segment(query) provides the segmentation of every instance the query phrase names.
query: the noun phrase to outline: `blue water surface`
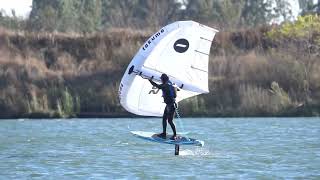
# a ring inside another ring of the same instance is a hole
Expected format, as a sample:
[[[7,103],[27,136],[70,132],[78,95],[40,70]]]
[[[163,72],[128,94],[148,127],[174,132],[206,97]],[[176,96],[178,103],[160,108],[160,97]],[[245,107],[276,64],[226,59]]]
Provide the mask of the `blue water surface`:
[[[144,141],[133,136],[129,133],[136,130],[161,132],[161,118],[145,119],[76,119],[66,120],[62,119],[48,120],[0,120],[0,179],[320,179],[320,118],[187,118],[176,121],[178,132],[190,137],[205,141],[205,147],[180,146],[180,156],[174,156],[174,146]],[[167,129],[170,133],[170,125]]]

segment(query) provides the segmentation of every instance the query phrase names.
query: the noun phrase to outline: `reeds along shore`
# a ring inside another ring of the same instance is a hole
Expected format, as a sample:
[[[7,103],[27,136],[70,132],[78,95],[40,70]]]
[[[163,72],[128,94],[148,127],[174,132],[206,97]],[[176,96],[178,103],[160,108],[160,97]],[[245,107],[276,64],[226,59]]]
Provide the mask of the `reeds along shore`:
[[[90,35],[53,33],[13,32],[0,28],[0,118],[53,117],[75,117],[80,116],[99,117],[117,117],[132,116],[121,107],[118,98],[118,85],[125,70],[134,55],[143,43],[152,33],[126,29],[116,29]],[[282,27],[259,27],[261,28],[218,33],[211,49],[209,68],[210,75],[209,79],[210,93],[187,99],[180,103],[181,116],[316,116],[320,114],[320,69],[319,48],[320,42],[315,40],[320,37],[317,31],[310,31],[308,37],[288,37],[280,31]]]

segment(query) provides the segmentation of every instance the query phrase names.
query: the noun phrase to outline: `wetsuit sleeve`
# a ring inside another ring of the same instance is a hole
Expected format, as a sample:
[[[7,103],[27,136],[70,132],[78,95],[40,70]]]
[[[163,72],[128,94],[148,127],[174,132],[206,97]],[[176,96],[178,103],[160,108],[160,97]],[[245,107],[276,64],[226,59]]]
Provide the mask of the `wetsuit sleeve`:
[[[149,81],[151,84],[159,89],[162,89],[162,86],[158,84],[157,84],[151,80],[149,78]]]

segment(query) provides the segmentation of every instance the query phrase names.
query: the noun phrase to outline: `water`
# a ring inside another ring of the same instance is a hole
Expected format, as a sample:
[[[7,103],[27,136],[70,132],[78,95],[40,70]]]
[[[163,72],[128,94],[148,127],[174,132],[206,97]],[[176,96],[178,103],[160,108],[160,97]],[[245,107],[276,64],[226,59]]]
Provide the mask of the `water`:
[[[8,120],[0,121],[0,179],[148,179],[294,179],[320,179],[320,118],[239,118],[231,119],[227,118],[215,119],[195,118],[183,119],[184,130],[186,135],[205,141],[205,146],[201,148],[188,146],[180,146],[180,156],[174,156],[174,146],[149,142],[134,137],[130,134],[130,130],[140,130],[161,132],[161,119],[99,119],[47,120]]]

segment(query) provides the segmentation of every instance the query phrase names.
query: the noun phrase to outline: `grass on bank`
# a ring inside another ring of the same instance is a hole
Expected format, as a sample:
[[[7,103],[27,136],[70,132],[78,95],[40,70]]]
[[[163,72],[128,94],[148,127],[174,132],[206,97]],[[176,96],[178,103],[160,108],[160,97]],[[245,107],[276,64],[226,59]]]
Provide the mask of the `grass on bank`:
[[[0,29],[0,101],[1,117],[28,117],[32,116],[67,117],[72,117],[85,113],[113,115],[129,115],[120,105],[118,99],[118,86],[124,71],[134,55],[151,33],[125,29],[117,30],[111,30],[107,32],[87,35],[73,34],[16,32]],[[319,29],[317,24],[319,17],[302,17],[295,23],[230,32],[222,32],[218,33],[211,49],[209,68],[209,86],[211,93],[191,98],[180,103],[181,115],[186,116],[309,116],[319,115],[320,109],[320,92]],[[303,35],[296,36],[298,31],[307,32]],[[301,22],[309,21],[304,27]]]

